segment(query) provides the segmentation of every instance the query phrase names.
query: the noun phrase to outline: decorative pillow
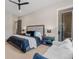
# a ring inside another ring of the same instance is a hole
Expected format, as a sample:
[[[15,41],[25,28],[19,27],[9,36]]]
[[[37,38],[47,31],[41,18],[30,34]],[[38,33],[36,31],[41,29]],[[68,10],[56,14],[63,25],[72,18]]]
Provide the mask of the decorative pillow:
[[[73,50],[72,43],[70,40],[71,39],[66,38],[68,39],[66,39],[62,42],[63,44],[59,46],[67,49],[68,49],[72,51]]]
[[[34,37],[34,32],[36,31],[28,31],[25,33],[30,34],[30,36]]]
[[[26,36],[32,36],[29,34],[25,33]]]
[[[39,37],[42,41],[42,36],[40,32],[35,31],[34,36],[37,37]]]
[[[43,56],[38,53],[36,53],[33,58],[34,59],[49,59]]]

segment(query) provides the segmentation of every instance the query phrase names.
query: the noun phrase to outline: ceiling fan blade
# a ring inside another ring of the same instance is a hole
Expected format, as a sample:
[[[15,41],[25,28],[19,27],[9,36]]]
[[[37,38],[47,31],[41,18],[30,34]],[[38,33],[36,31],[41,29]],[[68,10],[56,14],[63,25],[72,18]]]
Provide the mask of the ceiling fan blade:
[[[10,0],[9,1],[15,4],[19,4],[15,2]]]
[[[23,2],[25,3],[20,3],[20,5],[30,4],[28,3],[30,2]]]
[[[19,3],[22,1],[18,0]]]
[[[21,7],[18,3],[18,8],[20,11]]]

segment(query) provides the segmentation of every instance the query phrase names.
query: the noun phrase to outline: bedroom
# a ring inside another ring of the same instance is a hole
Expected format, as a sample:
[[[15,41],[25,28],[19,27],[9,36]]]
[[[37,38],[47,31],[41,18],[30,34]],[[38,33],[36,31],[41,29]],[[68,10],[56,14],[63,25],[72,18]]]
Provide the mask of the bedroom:
[[[22,2],[30,2],[28,3],[30,4],[21,6],[21,8],[19,11],[18,7],[19,6],[13,3],[8,0],[6,0],[5,3],[6,4],[5,7],[6,5],[5,13],[6,11],[5,16],[6,17],[5,20],[6,18],[5,23],[6,23],[5,25],[6,29],[5,27],[6,31],[5,36],[7,42],[7,40],[8,38],[14,35],[16,36],[16,34],[20,34],[22,36],[26,35],[24,34],[28,35],[30,34],[26,34],[27,30],[29,31],[33,30],[31,31],[38,31],[40,32],[43,37],[44,35],[45,40],[46,38],[50,39],[49,41],[53,39],[53,40],[57,41],[61,41],[64,40],[63,35],[64,32],[62,31],[64,31],[63,28],[61,33],[60,24],[63,23],[58,20],[62,20],[60,18],[61,14],[67,12],[71,12],[73,8],[73,1],[71,0],[49,0],[51,1],[47,0],[39,0],[41,1],[33,0],[35,1],[29,0],[22,0]],[[30,41],[30,47],[34,46],[33,47],[35,46],[35,48],[26,52],[27,53],[23,53],[18,49],[17,49],[11,45],[6,42],[5,46],[6,44],[6,59],[32,59],[33,55],[36,53],[44,54],[45,52],[49,50],[51,51],[51,49],[54,43],[53,42],[52,46],[48,46],[49,44],[46,45],[46,43],[43,44],[45,45],[41,44],[40,46],[36,47],[35,45],[33,46],[32,43],[36,41],[32,41],[31,43]],[[17,0],[11,0],[17,2],[19,1]],[[57,33],[60,31],[60,34]],[[71,35],[72,38],[72,33],[70,33]],[[64,27],[62,26],[61,26],[62,28]],[[34,43],[37,44],[39,43]],[[67,33],[66,35],[68,35]],[[39,34],[38,36],[40,36]],[[58,48],[57,46],[56,48]],[[19,23],[21,24],[18,24]]]

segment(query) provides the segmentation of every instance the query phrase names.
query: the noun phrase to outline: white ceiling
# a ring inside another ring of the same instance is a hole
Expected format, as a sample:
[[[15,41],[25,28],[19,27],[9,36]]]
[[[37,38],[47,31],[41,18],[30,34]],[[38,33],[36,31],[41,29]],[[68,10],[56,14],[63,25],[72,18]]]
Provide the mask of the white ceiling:
[[[41,8],[45,7],[49,5],[54,4],[63,0],[20,0],[23,2],[27,1],[31,4],[21,6],[21,13],[19,14],[23,15],[28,14]],[[18,16],[19,15],[18,6],[15,4],[8,1],[10,0],[5,0],[5,7],[6,7],[5,11]],[[18,2],[18,0],[11,0],[14,1]]]

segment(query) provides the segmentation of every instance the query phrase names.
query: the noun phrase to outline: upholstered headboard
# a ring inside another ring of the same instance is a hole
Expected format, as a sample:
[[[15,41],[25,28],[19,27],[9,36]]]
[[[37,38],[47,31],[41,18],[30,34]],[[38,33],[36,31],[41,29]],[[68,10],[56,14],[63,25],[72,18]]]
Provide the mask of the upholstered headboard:
[[[29,25],[31,26],[27,26],[26,31],[37,31],[41,33],[43,37],[44,35],[45,37],[45,26],[43,25]]]

